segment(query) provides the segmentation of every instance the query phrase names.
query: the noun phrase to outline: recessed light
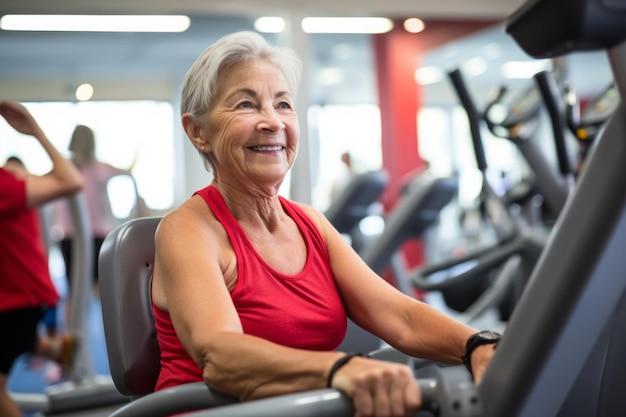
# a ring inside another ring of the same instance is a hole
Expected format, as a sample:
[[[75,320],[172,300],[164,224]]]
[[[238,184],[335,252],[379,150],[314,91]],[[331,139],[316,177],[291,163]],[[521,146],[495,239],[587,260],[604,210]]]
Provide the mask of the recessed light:
[[[1,16],[0,21],[0,29],[11,31],[58,31],[105,32],[184,32],[190,27],[190,20],[189,16],[175,15],[24,15],[13,14]]]
[[[393,27],[393,23],[389,18],[375,17],[308,17],[303,19],[301,25],[304,32],[309,33],[336,33],[369,34],[377,34],[389,32]]]

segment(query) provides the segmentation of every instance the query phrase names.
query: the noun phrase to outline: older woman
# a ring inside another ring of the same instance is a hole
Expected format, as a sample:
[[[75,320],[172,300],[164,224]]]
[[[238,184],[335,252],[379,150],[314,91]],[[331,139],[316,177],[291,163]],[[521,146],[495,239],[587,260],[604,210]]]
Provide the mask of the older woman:
[[[334,351],[345,336],[346,316],[404,353],[449,364],[460,364],[464,355],[479,380],[493,353],[493,340],[480,338],[475,330],[398,291],[371,270],[321,213],[309,206],[284,199],[277,193],[298,152],[299,126],[294,104],[301,64],[292,51],[271,47],[258,33],[242,32],[224,37],[204,51],[187,73],[182,92],[182,123],[186,133],[213,175],[213,181],[163,218],[156,236],[156,255],[152,293],[162,367],[156,390],[184,383],[203,380],[212,388],[245,400],[330,386],[342,390],[354,400],[356,415],[411,415],[421,405],[421,394],[409,366]]]

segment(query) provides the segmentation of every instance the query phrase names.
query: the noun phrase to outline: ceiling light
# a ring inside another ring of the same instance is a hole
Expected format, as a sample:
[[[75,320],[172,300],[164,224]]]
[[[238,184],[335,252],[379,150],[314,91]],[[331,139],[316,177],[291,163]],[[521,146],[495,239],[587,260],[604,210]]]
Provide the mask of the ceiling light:
[[[421,32],[425,29],[425,25],[423,21],[421,19],[415,18],[409,18],[404,21],[403,25],[405,30],[410,33],[417,33]]]
[[[254,23],[254,27],[258,32],[265,33],[281,33],[285,28],[285,21],[280,17],[259,17]]]
[[[93,86],[87,83],[82,83],[76,90],[75,95],[78,101],[87,101],[91,99],[93,95],[94,91]]]
[[[362,34],[377,34],[389,32],[393,27],[393,23],[390,19],[377,17],[308,17],[303,19],[301,25],[304,32],[309,33],[339,33]]]
[[[0,18],[0,29],[15,31],[73,31],[96,32],[184,32],[190,27],[190,17],[179,15],[6,15]]]

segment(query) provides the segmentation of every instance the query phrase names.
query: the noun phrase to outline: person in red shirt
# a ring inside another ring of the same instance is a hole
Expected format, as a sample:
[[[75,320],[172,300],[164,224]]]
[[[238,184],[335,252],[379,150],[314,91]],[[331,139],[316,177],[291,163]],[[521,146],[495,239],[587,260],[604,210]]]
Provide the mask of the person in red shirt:
[[[33,175],[10,164],[0,168],[0,251],[0,412],[2,417],[20,417],[22,413],[7,391],[7,379],[14,361],[22,354],[36,351],[58,359],[71,348],[61,340],[39,340],[38,326],[46,310],[56,305],[59,297],[50,276],[47,254],[41,233],[37,208],[43,204],[79,191],[82,186],[82,177],[72,162],[62,156],[50,142],[37,122],[24,106],[14,101],[0,100],[0,113],[11,126],[20,133],[34,137],[48,155],[52,163],[52,169],[47,175]]]

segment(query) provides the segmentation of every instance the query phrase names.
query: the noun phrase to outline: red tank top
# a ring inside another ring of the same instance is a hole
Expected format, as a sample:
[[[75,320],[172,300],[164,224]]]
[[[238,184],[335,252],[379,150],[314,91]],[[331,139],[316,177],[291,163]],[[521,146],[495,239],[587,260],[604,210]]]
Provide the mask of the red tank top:
[[[280,197],[280,202],[287,213],[296,223],[307,247],[307,260],[302,271],[294,275],[283,274],[270,267],[257,252],[241,227],[229,210],[222,197],[214,187],[210,186],[196,192],[205,200],[226,231],[236,254],[238,275],[236,285],[231,294],[245,333],[257,336],[285,346],[318,351],[333,350],[342,342],[346,332],[346,314],[334,280],[325,243],[312,222],[298,206]],[[200,370],[186,353],[176,336],[168,314],[154,307],[158,339],[161,347],[161,371],[156,390],[184,383],[202,380]]]

